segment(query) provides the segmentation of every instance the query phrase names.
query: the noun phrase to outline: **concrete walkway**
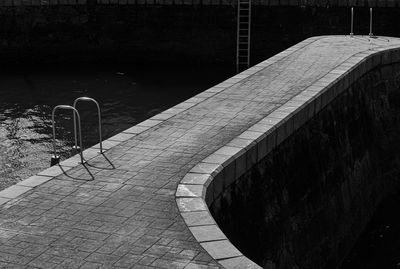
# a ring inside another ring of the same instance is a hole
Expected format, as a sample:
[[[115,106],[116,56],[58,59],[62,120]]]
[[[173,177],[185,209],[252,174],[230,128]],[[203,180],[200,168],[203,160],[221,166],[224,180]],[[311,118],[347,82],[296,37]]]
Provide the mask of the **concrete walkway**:
[[[398,39],[381,38],[377,39],[340,37],[320,37],[307,40],[275,58],[275,63],[256,66],[251,72],[240,74],[229,81],[207,91],[194,98],[147,121],[137,127],[132,128],[106,142],[106,146],[111,147],[106,152],[91,159],[86,166],[80,165],[71,168],[66,161],[63,167],[65,173],[52,177],[53,173],[59,174],[58,168],[49,169],[23,183],[0,194],[0,240],[0,268],[214,268],[219,266],[197,242],[191,234],[179,213],[175,200],[175,192],[178,183],[192,167],[286,102],[350,57],[358,52],[400,43]]]

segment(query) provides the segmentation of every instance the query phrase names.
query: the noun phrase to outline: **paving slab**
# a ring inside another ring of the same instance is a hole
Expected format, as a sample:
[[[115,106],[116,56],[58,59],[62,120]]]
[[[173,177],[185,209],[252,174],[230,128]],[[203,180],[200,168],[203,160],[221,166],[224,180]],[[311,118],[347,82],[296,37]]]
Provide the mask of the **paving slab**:
[[[202,198],[191,197],[198,195],[202,184],[209,182],[210,176],[219,166],[215,164],[220,160],[228,160],[227,156],[240,152],[250,144],[253,139],[263,139],[261,135],[264,129],[258,126],[236,139],[247,130],[359,52],[384,49],[388,46],[400,44],[399,38],[369,39],[365,37],[326,36],[309,39],[272,58],[193,98],[187,103],[173,108],[110,139],[103,154],[95,156],[84,165],[53,167],[26,182],[5,191],[0,197],[0,266],[17,268],[217,268],[222,266],[242,268],[253,268],[253,264],[231,245],[216,228],[216,224],[207,212],[207,207]],[[265,123],[271,126],[282,121],[282,117],[291,111],[276,112],[277,123]],[[176,191],[180,181],[188,185]],[[199,227],[189,229],[186,223]],[[200,244],[193,235],[205,242]],[[176,193],[181,196],[176,202]]]

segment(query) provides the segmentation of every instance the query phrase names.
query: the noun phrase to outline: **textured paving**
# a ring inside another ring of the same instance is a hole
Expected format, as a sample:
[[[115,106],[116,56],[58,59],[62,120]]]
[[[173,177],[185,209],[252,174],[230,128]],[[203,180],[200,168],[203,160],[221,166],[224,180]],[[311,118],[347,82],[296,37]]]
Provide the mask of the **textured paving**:
[[[107,151],[105,155],[96,157],[85,167],[80,165],[24,194],[0,207],[0,268],[192,268],[213,268],[218,266],[194,239],[178,212],[174,196],[177,185],[184,175],[197,163],[234,138],[272,111],[354,54],[375,47],[388,44],[388,40],[380,39],[370,41],[366,38],[324,37],[313,41],[305,47],[229,87],[217,94]]]

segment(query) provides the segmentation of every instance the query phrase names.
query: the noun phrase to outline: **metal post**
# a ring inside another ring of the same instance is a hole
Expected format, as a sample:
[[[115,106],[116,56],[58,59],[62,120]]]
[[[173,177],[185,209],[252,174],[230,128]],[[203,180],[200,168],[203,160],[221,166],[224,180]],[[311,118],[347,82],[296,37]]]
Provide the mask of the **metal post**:
[[[370,29],[369,36],[371,37],[375,36],[373,34],[372,28],[373,20],[373,10],[374,9],[370,8]]]
[[[100,153],[104,152],[103,151],[102,146],[102,135],[101,116],[101,112],[99,104],[95,99],[88,97],[80,97],[74,100],[76,101],[73,102],[73,106],[76,110],[76,105],[78,102],[79,101],[91,101],[95,103],[97,107],[98,113],[98,127],[99,137]],[[76,133],[75,136],[75,146],[77,149],[77,144]],[[76,125],[75,114],[74,116],[74,126]]]
[[[239,73],[240,70],[239,63],[240,65],[239,54],[240,56],[239,51],[240,33],[240,0],[237,0],[237,32],[236,53],[236,73]]]
[[[353,31],[354,19],[354,7],[351,7],[351,26],[350,37],[353,37],[354,33]]]
[[[251,31],[251,1],[253,0],[247,0],[249,1],[248,22],[248,39],[247,56],[247,67],[245,68],[249,68],[250,66],[250,53]]]
[[[56,110],[61,109],[69,110],[73,110],[74,117],[77,116],[78,120],[79,134],[79,139],[81,149],[82,147],[82,143],[81,128],[80,117],[79,113],[74,107],[67,105],[57,105],[57,106],[53,108],[52,114],[52,118],[53,138],[53,151],[54,155],[52,157],[52,163],[53,165],[59,162],[59,156],[57,155],[56,148],[56,143],[55,124],[55,114]],[[75,122],[75,118],[74,121],[74,127],[75,143],[76,141],[77,131]],[[80,153],[81,163],[84,163],[83,154],[81,150]]]

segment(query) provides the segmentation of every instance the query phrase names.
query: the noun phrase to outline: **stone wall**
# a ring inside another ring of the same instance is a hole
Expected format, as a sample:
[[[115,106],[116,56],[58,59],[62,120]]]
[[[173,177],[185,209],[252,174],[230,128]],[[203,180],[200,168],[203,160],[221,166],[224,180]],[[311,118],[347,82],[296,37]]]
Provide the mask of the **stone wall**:
[[[155,5],[153,4],[162,5],[235,5],[237,1],[233,0],[2,0],[0,6],[38,6],[61,5],[81,5],[92,4],[115,5]],[[332,6],[343,6],[347,7],[352,6],[385,7],[399,7],[400,3],[396,0],[252,0],[253,4],[257,5],[274,6],[319,6],[323,7]]]
[[[0,7],[0,58],[3,63],[12,64],[74,63],[85,62],[107,63],[111,62],[150,63],[167,62],[183,64],[222,64],[234,66],[236,51],[236,5],[207,5],[203,4],[173,5],[152,4],[146,5],[99,4],[93,3],[70,5],[53,5],[51,0],[48,5],[40,5],[4,6]],[[251,63],[255,64],[311,36],[334,34],[348,34],[350,30],[350,13],[348,7],[303,7],[286,7],[255,5],[252,12]],[[400,15],[400,9],[381,8],[374,11],[374,33],[378,35],[400,36],[400,27],[396,20]],[[368,8],[355,9],[355,34],[369,34]]]
[[[183,6],[179,8],[168,6],[160,7],[105,5],[90,6],[82,5],[39,6],[0,7],[0,58],[5,62],[20,64],[67,63],[92,62],[135,62],[146,63],[169,62],[179,62],[183,64],[195,64],[201,62],[211,62],[216,63],[227,60],[227,56],[232,57],[235,48],[234,29],[235,8],[196,8]]]
[[[399,186],[400,142],[400,63],[376,68],[364,75],[276,148],[221,193],[211,204],[210,211],[222,230],[237,248],[245,255],[265,268],[336,268],[352,246],[379,203],[390,192],[397,191]]]

